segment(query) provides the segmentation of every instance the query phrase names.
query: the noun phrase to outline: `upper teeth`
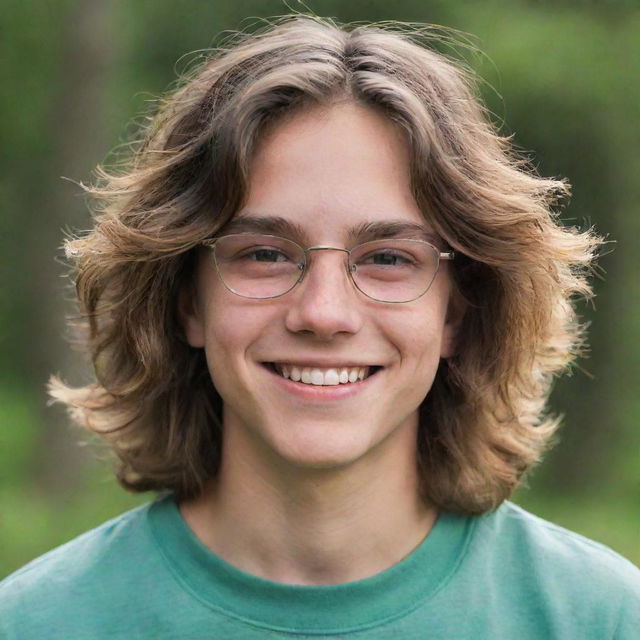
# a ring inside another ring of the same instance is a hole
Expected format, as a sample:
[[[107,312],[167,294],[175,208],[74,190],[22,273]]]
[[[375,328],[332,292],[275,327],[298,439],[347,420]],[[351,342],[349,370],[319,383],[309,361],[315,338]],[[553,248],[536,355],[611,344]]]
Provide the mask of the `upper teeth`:
[[[277,364],[275,368],[283,377],[288,378],[294,381],[312,385],[325,386],[352,383],[365,378],[369,372],[369,367],[354,367],[328,368],[324,369],[313,367],[303,367],[286,364]]]

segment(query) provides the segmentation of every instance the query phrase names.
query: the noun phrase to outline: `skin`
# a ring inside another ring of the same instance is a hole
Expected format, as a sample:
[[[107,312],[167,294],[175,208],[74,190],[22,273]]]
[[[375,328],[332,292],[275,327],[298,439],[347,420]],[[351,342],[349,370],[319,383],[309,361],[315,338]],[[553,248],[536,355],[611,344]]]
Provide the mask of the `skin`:
[[[180,505],[183,516],[200,540],[229,563],[263,578],[291,584],[337,584],[371,576],[397,563],[421,542],[434,524],[438,512],[419,497],[415,462],[418,407],[432,385],[440,359],[452,355],[460,313],[453,302],[447,263],[443,262],[429,291],[415,302],[391,305],[370,300],[357,291],[347,276],[341,251],[313,252],[311,267],[302,282],[284,296],[270,300],[247,300],[228,291],[218,279],[209,256],[202,256],[197,272],[194,296],[185,296],[181,316],[189,344],[205,349],[212,379],[223,400],[224,445],[220,473],[199,498]],[[248,195],[239,216],[260,217],[279,216],[300,226],[304,237],[294,239],[304,246],[320,244],[348,248],[357,243],[348,231],[361,222],[402,221],[429,227],[411,194],[408,151],[401,135],[390,122],[372,110],[349,102],[305,111],[275,126],[260,144],[252,163]],[[293,362],[328,366],[355,364],[383,367],[364,382],[338,387],[311,387],[283,379],[264,364],[273,362]]]

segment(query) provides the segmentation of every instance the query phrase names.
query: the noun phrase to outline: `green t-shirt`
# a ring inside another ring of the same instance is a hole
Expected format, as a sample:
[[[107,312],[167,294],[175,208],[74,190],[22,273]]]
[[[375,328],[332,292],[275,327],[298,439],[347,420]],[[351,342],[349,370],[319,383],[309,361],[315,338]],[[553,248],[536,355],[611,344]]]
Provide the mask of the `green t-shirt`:
[[[421,545],[400,563],[368,579],[334,586],[293,586],[266,581],[238,570],[204,548],[187,526],[170,496],[123,515],[42,556],[0,583],[0,639],[165,639],[352,638],[368,640],[456,639],[489,640],[595,639],[636,640],[640,637],[640,570],[610,550],[533,516],[508,502],[495,512],[479,517],[462,517],[443,513]]]

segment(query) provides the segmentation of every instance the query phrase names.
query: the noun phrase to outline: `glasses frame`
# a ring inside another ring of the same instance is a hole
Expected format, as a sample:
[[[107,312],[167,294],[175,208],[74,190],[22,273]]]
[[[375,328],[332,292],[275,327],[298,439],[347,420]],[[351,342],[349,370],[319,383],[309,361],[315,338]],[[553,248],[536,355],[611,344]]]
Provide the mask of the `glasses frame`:
[[[355,288],[366,297],[377,302],[388,304],[403,304],[415,301],[427,293],[431,287],[439,269],[441,261],[452,261],[456,258],[454,250],[441,251],[434,245],[427,241],[416,239],[402,238],[403,241],[408,241],[425,245],[433,249],[437,257],[437,263],[432,277],[424,291],[410,300],[394,301],[384,300],[371,296],[361,289],[354,278],[353,274],[356,270],[356,264],[350,264],[351,253],[362,246],[377,241],[373,240],[358,244],[351,249],[321,245],[316,245],[305,248],[294,241],[284,237],[271,234],[251,233],[237,233],[224,235],[202,242],[202,246],[211,251],[217,275],[225,288],[234,294],[247,299],[260,300],[268,300],[280,298],[288,293],[298,285],[304,278],[309,269],[310,261],[308,254],[312,251],[339,251],[347,254],[345,265],[349,279]],[[297,265],[300,270],[300,275],[286,291],[276,295],[263,297],[247,296],[233,289],[224,279],[221,274],[215,252],[216,242],[228,237],[247,236],[253,235],[284,240],[294,245],[303,253],[304,263]]]

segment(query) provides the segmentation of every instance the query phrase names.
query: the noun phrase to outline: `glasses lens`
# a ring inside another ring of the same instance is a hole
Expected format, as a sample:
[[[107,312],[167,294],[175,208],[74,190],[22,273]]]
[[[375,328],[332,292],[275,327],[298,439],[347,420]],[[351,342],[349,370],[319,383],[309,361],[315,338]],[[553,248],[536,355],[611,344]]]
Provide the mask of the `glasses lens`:
[[[408,239],[392,239],[369,242],[358,246],[351,251],[350,268],[355,285],[366,295],[376,300],[387,302],[407,302],[418,298],[428,290],[436,274],[439,263],[439,251],[427,242]]]
[[[280,296],[290,290],[300,278],[304,267],[305,253],[296,243],[276,236],[255,234],[234,234],[218,238],[214,245],[214,257],[218,273],[225,286],[236,294],[250,298],[268,298]]]

